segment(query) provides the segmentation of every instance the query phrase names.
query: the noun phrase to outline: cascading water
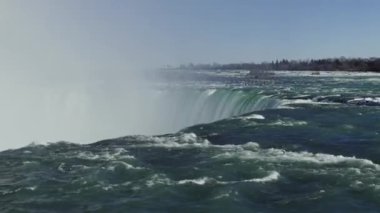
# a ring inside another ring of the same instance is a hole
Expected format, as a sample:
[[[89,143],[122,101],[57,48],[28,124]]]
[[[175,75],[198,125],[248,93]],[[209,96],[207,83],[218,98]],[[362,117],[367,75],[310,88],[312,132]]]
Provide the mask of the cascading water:
[[[195,124],[206,123],[255,110],[275,107],[277,103],[275,99],[261,94],[257,91],[252,91],[240,89],[206,89],[181,87],[160,89],[143,86],[132,86],[120,84],[113,85],[70,85],[63,87],[53,87],[48,89],[38,86],[23,89],[9,102],[3,106],[2,114],[3,119],[0,125],[4,130],[0,138],[4,141],[11,141],[12,147],[18,147],[34,141],[38,143],[62,140],[81,143],[88,143],[107,138],[119,137],[125,135],[146,134],[150,135],[172,133]],[[24,134],[15,134],[8,129],[13,126]],[[2,85],[3,91],[10,90]]]
[[[160,94],[156,96],[156,101],[158,104],[158,111],[162,113],[160,116],[164,116],[160,120],[166,120],[166,122],[170,131],[177,131],[182,128],[201,123],[207,123],[226,118],[243,114],[254,111],[276,108],[281,104],[280,100],[268,95],[261,94],[259,91],[239,89],[225,89],[191,89],[165,90],[161,91]]]

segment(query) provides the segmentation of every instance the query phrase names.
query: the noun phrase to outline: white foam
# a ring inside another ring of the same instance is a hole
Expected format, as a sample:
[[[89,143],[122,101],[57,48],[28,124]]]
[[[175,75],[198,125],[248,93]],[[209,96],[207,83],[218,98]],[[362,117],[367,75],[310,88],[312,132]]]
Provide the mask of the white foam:
[[[340,103],[329,102],[321,101],[317,101],[310,99],[282,99],[281,101],[281,105],[277,108],[293,109],[295,108],[288,105],[304,104],[321,105],[336,105]]]
[[[218,90],[215,89],[210,89],[206,90],[206,92],[207,96],[211,96],[213,94]]]
[[[86,160],[95,160],[100,158],[100,156],[96,154],[94,154],[90,152],[86,152],[88,151],[84,152],[80,152],[77,154],[77,158],[83,159]]]
[[[178,181],[178,184],[182,185],[183,184],[190,184],[188,183],[199,185],[203,185],[207,183],[208,182],[216,182],[215,180],[207,177],[201,177],[203,178],[193,179],[187,179]]]
[[[186,179],[178,181],[177,184],[181,185],[184,184],[193,184],[198,185],[213,184],[217,184],[226,185],[231,184],[244,183],[253,182],[260,183],[271,182],[275,181],[279,179],[280,175],[277,171],[272,171],[269,175],[262,178],[255,178],[243,180],[235,181],[220,181],[213,178],[207,177],[203,177],[195,179]]]
[[[154,174],[150,179],[146,181],[145,185],[148,187],[152,187],[158,184],[159,185],[173,185],[173,181],[166,177],[166,175],[162,174]]]
[[[246,160],[255,160],[269,162],[298,162],[316,164],[324,164],[322,165],[331,164],[340,164],[345,163],[353,166],[360,167],[366,167],[368,166],[380,170],[380,166],[367,159],[362,159],[354,157],[347,157],[340,155],[336,155],[320,153],[316,153],[316,154],[304,151],[298,152],[288,151],[281,149],[269,148],[271,149],[259,149],[255,151],[248,150],[242,149],[244,150],[233,150],[214,156],[216,158],[238,158]]]
[[[85,170],[92,168],[91,167],[84,165],[73,165],[70,167],[74,169]]]
[[[222,193],[218,195],[213,198],[215,200],[226,198],[230,197],[230,196],[232,192],[230,190],[229,192],[223,193]]]
[[[316,102],[310,99],[283,99],[282,101],[282,105],[297,104],[319,104],[322,102]]]
[[[253,119],[262,120],[266,118],[262,115],[258,114],[252,114],[247,116],[242,116],[240,117],[244,120],[245,120]]]
[[[368,78],[366,79],[361,79],[364,80],[372,82],[380,82],[380,78]]]
[[[144,141],[148,142],[131,146],[165,147],[166,148],[189,148],[193,147],[200,148],[219,148],[222,153],[216,155],[212,158],[238,158],[247,160],[251,159],[255,160],[271,162],[299,162],[317,164],[340,164],[344,163],[352,165],[356,167],[363,167],[368,166],[373,168],[380,169],[380,165],[375,164],[371,160],[345,156],[320,153],[313,153],[304,151],[300,152],[288,151],[281,149],[274,148],[264,149],[260,148],[259,144],[253,142],[249,142],[245,144],[237,145],[232,144],[222,145],[217,145],[211,144],[208,140],[200,138],[193,133],[183,133],[179,136],[155,137],[150,137],[144,136]],[[303,121],[293,121],[294,122],[285,125],[306,125],[307,123]],[[280,124],[284,125],[284,123]]]
[[[134,166],[130,164],[123,161],[114,161],[113,160],[112,165],[111,165],[107,167],[107,170],[114,171],[115,171],[115,170],[117,166],[121,166],[123,168],[127,170],[132,169],[141,170],[139,169],[143,169],[145,168],[141,167]]]
[[[280,176],[280,174],[276,171],[274,171],[269,174],[269,175],[262,178],[256,178],[248,180],[242,181],[243,182],[256,182],[261,183],[270,182],[278,180],[278,179]]]
[[[194,133],[185,133],[187,134],[183,134],[180,136],[183,141],[187,143],[196,143],[198,138],[197,139],[197,135]]]
[[[370,188],[371,187],[376,191],[380,191],[380,184],[370,184]]]
[[[25,189],[32,191],[36,190],[38,187],[36,186],[31,186],[29,187],[25,187]]]
[[[305,121],[297,121],[287,120],[289,121],[285,120],[278,120],[274,122],[269,124],[269,125],[278,126],[301,126],[309,124]]]
[[[62,163],[58,166],[57,170],[63,173],[66,171],[64,169],[65,163]]]
[[[22,161],[23,165],[36,164],[40,164],[36,161],[23,161],[23,163]]]
[[[218,180],[214,178],[205,176],[193,179],[186,179],[175,181],[168,178],[167,178],[165,174],[156,174],[152,175],[150,179],[145,182],[146,187],[152,187],[156,185],[189,185],[187,184],[194,185],[198,185],[200,186],[208,184],[227,185],[231,184],[246,183],[252,182],[259,183],[263,183],[276,181],[279,179],[280,175],[277,171],[271,171],[267,176],[260,178],[255,178],[242,180],[232,181],[226,181]]]
[[[246,149],[253,149],[255,150],[259,148],[260,146],[258,143],[254,142],[248,142],[242,145],[241,146]]]
[[[78,152],[76,156],[77,158],[87,160],[97,160],[112,161],[120,159],[135,159],[135,157],[129,154],[128,151],[122,148],[117,148],[114,150],[108,151],[110,150],[100,152],[95,154],[91,152],[87,151],[82,152]]]
[[[363,98],[354,98],[353,100],[349,100],[348,103],[354,103],[363,102],[376,103],[380,104],[380,97],[367,97]]]
[[[197,136],[196,134],[192,133],[182,133],[178,136],[138,136],[135,138],[139,140],[144,143],[134,144],[131,146],[136,147],[153,147],[174,148],[186,148],[203,147],[207,147],[211,145],[211,144],[207,139],[203,139]]]

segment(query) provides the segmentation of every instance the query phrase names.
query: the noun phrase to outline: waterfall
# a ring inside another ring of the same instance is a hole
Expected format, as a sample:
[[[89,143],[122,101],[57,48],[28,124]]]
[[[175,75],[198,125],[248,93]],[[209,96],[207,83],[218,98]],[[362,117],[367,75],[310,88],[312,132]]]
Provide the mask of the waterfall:
[[[177,90],[164,90],[155,98],[159,106],[159,111],[163,117],[158,120],[166,120],[169,129],[176,130],[193,125],[203,123],[207,123],[250,112],[255,111],[275,108],[280,105],[280,101],[272,96],[260,94],[260,91],[237,89],[181,89]]]
[[[88,143],[103,139],[134,134],[158,134],[173,133],[195,124],[206,123],[254,111],[274,108],[281,104],[278,100],[253,89],[210,89],[188,88],[183,87],[159,89],[142,87],[143,88],[126,87],[114,85],[86,87],[81,85],[69,85],[65,87],[51,87],[47,89],[38,86],[30,87],[14,92],[13,97],[8,97],[4,103],[2,115],[4,119],[0,121],[0,125],[4,131],[1,137],[2,141],[9,141],[6,148],[23,146],[33,141],[42,142],[64,140],[81,143]],[[13,130],[17,130],[20,134],[16,134]],[[10,91],[5,87],[3,91]]]

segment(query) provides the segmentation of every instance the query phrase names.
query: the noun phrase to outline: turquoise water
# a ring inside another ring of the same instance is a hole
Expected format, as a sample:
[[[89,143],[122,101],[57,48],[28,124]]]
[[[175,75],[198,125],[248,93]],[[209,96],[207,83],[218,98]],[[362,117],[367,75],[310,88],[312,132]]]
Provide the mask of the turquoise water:
[[[201,88],[186,89],[186,95],[191,101],[183,101],[176,106],[177,113],[186,112],[191,122],[205,123],[186,128],[176,133],[157,136],[129,136],[83,145],[66,142],[60,142],[43,145],[33,144],[19,149],[0,151],[0,212],[7,212],[181,212],[380,212],[380,77],[367,77],[277,77],[269,84],[246,87]]]

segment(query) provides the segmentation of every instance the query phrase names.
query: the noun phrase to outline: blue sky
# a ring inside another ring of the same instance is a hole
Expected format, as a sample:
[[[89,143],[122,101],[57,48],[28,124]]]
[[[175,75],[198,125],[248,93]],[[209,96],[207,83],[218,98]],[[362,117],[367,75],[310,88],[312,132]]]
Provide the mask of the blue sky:
[[[167,64],[220,62],[218,63],[261,61],[282,58],[296,59],[346,56],[351,57],[359,57],[380,56],[380,30],[378,26],[380,21],[380,1],[372,0],[261,0],[114,0],[107,1],[91,0],[84,1],[78,0],[58,1],[38,0],[34,1],[16,0],[3,3],[2,10],[9,13],[1,15],[2,19],[9,19],[3,24],[2,31],[7,31],[11,38],[1,38],[1,43],[14,44],[9,52],[18,52],[15,57],[21,57],[25,48],[35,49],[33,58],[50,51],[51,58],[58,58],[62,64],[66,59],[81,66],[98,68],[132,66],[152,67]],[[20,44],[20,40],[26,43]]]

